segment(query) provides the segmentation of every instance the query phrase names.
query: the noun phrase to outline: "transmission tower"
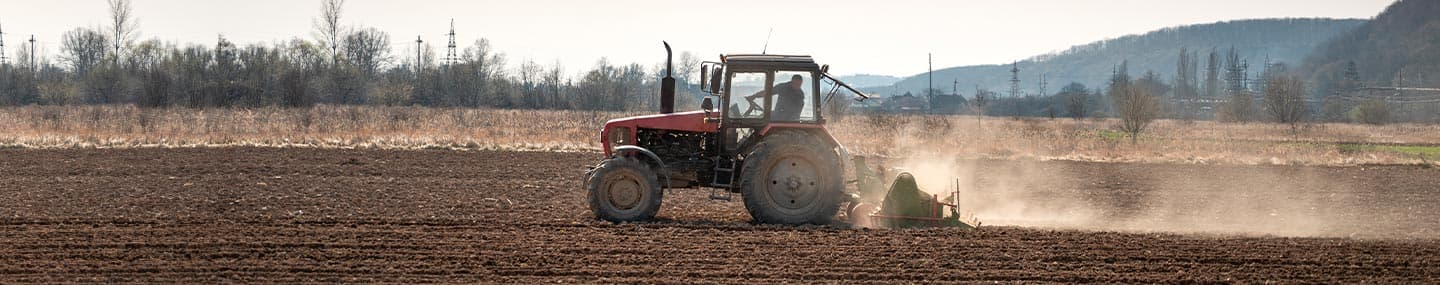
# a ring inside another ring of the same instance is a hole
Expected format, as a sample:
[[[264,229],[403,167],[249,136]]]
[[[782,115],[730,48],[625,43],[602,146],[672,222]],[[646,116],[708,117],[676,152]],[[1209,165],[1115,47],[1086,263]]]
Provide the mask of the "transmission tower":
[[[1248,60],[1240,58],[1233,50],[1227,55],[1226,72],[1226,80],[1229,86],[1226,90],[1232,95],[1247,91],[1246,84],[1248,81]]]
[[[456,35],[454,24],[454,19],[452,18],[451,20],[449,33],[447,34],[448,38],[448,46],[447,53],[445,61],[446,65],[458,63],[459,59],[457,50]]]
[[[0,25],[0,66],[8,65],[8,58],[5,52],[3,25]]]
[[[958,90],[958,78],[954,78],[952,84],[952,94],[950,95],[959,95]]]
[[[1011,85],[1010,88],[1009,97],[1014,98],[1019,97],[1020,89],[1020,83],[1021,81],[1018,76],[1019,72],[1018,66],[1018,62],[1012,62],[1012,69],[1010,72],[1012,73],[1012,77],[1010,80]]]

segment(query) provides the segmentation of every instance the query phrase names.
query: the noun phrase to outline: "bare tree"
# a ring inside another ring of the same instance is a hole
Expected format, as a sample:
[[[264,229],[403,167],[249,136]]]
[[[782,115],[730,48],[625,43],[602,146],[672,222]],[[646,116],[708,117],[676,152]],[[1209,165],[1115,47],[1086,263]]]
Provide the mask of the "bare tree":
[[[1073,82],[1063,87],[1059,94],[1066,100],[1065,109],[1072,118],[1079,120],[1087,117],[1088,113],[1087,105],[1089,100],[1088,91],[1085,85],[1077,82]]]
[[[1133,143],[1137,142],[1139,134],[1145,130],[1148,126],[1158,115],[1159,106],[1158,101],[1154,95],[1142,88],[1130,88],[1125,91],[1123,96],[1116,97],[1116,107],[1122,122],[1122,130],[1130,135]]]
[[[542,83],[545,87],[543,89],[546,94],[545,96],[550,104],[549,108],[574,108],[573,102],[570,98],[562,97],[562,92],[567,91],[562,89],[562,85],[568,85],[562,83],[563,66],[558,59],[550,67],[548,71],[544,73]]]
[[[344,40],[344,51],[346,60],[357,67],[367,77],[374,76],[383,68],[392,62],[390,40],[388,33],[372,28],[366,28],[347,35]]]
[[[327,47],[330,51],[332,59],[332,64],[338,64],[340,52],[340,45],[345,34],[341,21],[345,0],[322,0],[321,14],[319,18],[315,19],[313,24],[320,42]]]
[[[701,61],[694,53],[687,51],[683,51],[680,55],[676,66],[675,75],[683,85],[688,85],[692,84],[692,79],[699,67]]]
[[[1212,98],[1215,98],[1220,96],[1222,89],[1219,76],[1220,76],[1220,59],[1217,51],[1212,48],[1207,58],[1205,81],[1203,84],[1204,89],[1201,95]]]
[[[108,0],[110,17],[110,24],[114,57],[112,60],[118,62],[118,59],[121,55],[121,49],[128,46],[137,35],[138,20],[133,17],[132,9],[130,0]]]
[[[1228,100],[1220,106],[1219,117],[1222,121],[1233,122],[1249,122],[1254,116],[1254,102],[1250,91],[1246,90],[1241,90],[1235,92],[1230,95]]]
[[[548,104],[545,97],[541,95],[539,88],[541,73],[545,71],[541,65],[530,59],[526,59],[519,67],[518,74],[520,81],[521,92],[527,108],[542,108]]]
[[[107,41],[105,35],[90,29],[79,28],[63,33],[61,46],[62,52],[61,60],[68,64],[73,72],[80,77],[88,75],[90,71],[96,67],[105,56],[107,49],[106,45]]]
[[[1121,120],[1121,130],[1129,134],[1132,140],[1132,144],[1138,142],[1138,135],[1146,129],[1150,123],[1159,116],[1160,102],[1156,95],[1152,94],[1152,88],[1144,88],[1137,86],[1129,86],[1128,82],[1123,82],[1123,86],[1118,83],[1111,87],[1114,106]]]
[[[1289,125],[1293,135],[1298,129],[1299,124],[1309,114],[1304,97],[1304,87],[1302,81],[1292,76],[1276,76],[1271,78],[1265,89],[1265,104],[1267,111],[1276,122]]]

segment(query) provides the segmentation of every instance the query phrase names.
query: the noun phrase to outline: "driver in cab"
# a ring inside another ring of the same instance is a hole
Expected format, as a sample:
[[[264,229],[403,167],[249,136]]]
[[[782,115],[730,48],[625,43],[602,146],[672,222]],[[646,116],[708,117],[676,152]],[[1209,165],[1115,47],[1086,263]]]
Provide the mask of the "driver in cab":
[[[764,90],[758,92],[744,97],[753,103],[755,99],[763,96],[778,95],[775,105],[773,116],[770,118],[774,121],[798,121],[804,104],[805,95],[803,90],[804,82],[804,77],[798,74],[792,76],[789,82],[775,85],[771,90],[771,94],[765,94]]]

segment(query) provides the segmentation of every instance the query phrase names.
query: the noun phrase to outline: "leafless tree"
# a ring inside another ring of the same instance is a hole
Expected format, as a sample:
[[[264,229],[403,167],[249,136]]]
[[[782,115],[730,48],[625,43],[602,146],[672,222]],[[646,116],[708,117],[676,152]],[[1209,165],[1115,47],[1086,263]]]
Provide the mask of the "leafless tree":
[[[61,60],[68,64],[73,72],[78,76],[82,77],[86,75],[97,66],[104,57],[107,50],[107,40],[104,34],[91,29],[79,28],[63,33],[61,46],[62,52]]]
[[[1205,80],[1203,84],[1203,90],[1201,94],[1207,97],[1214,98],[1219,97],[1222,91],[1220,76],[1220,58],[1217,51],[1212,48],[1207,59]]]
[[[321,14],[319,18],[315,19],[313,25],[319,38],[319,42],[326,46],[330,50],[332,59],[332,64],[338,64],[340,53],[340,46],[345,35],[344,27],[342,26],[341,21],[345,0],[322,0]]]
[[[138,20],[133,17],[133,11],[130,0],[108,0],[110,17],[110,29],[113,48],[113,61],[117,62],[122,53],[121,49],[128,46],[137,35]]]
[[[1068,96],[1066,105],[1069,115],[1076,120],[1082,120],[1088,116],[1088,100],[1089,95],[1083,92],[1081,93],[1071,94]]]
[[[390,64],[393,59],[391,55],[390,39],[389,34],[374,28],[365,28],[349,34],[345,37],[344,48],[346,60],[357,67],[362,73],[368,77],[374,76],[383,68]]]
[[[1088,96],[1089,90],[1082,84],[1077,82],[1073,82],[1063,87],[1059,94],[1065,101],[1065,108],[1069,116],[1077,120],[1082,119],[1088,116]]]
[[[1289,125],[1293,134],[1298,130],[1298,126],[1309,113],[1304,98],[1304,82],[1295,77],[1282,75],[1271,78],[1265,89],[1265,102],[1266,110],[1276,122]]]
[[[549,69],[543,76],[542,82],[545,87],[543,89],[546,94],[545,96],[552,105],[551,108],[574,108],[573,104],[574,100],[562,96],[562,92],[567,91],[562,89],[563,85],[569,84],[562,84],[563,76],[563,66],[559,60],[556,60]]]
[[[544,96],[541,95],[540,88],[540,79],[541,73],[545,70],[538,64],[529,58],[521,63],[517,72],[520,80],[520,91],[527,108],[541,108],[549,103]]]
[[[1250,91],[1244,90],[1232,93],[1227,101],[1221,106],[1219,117],[1222,121],[1235,122],[1249,122],[1254,116],[1254,102]]]
[[[683,51],[680,55],[676,63],[676,69],[673,75],[683,84],[692,84],[692,79],[699,67],[701,61],[694,53],[687,51]]]
[[[1113,93],[1112,98],[1116,110],[1121,120],[1121,130],[1129,134],[1132,140],[1132,144],[1138,142],[1138,135],[1146,129],[1150,123],[1159,116],[1160,104],[1159,100],[1149,88],[1138,88],[1134,86],[1112,86]]]

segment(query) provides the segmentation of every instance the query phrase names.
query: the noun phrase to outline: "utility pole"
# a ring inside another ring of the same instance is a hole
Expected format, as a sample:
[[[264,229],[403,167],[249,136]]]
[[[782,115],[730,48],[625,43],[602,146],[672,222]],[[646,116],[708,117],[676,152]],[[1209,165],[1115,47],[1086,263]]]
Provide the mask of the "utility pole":
[[[933,109],[933,96],[932,92],[934,88],[933,83],[933,53],[927,53],[928,73],[927,71],[928,80],[926,93],[927,99],[927,109]]]
[[[450,25],[450,30],[448,34],[448,46],[447,53],[445,61],[446,65],[457,63],[459,59],[457,50],[456,35],[454,24],[454,20],[452,17]]]
[[[1403,67],[1398,70],[1397,78],[1395,84],[1394,84],[1396,92],[1396,96],[1403,98],[1404,94],[1404,86],[1405,88],[1404,81],[1405,70]],[[1403,109],[1403,103],[1402,106]]]
[[[416,44],[416,72],[417,78],[423,70],[423,62],[422,51],[423,51],[422,47],[423,41],[420,36],[417,35]]]
[[[29,41],[30,45],[30,63],[31,67],[33,73],[38,71],[37,66],[35,48],[36,40],[34,35],[32,34]]]

